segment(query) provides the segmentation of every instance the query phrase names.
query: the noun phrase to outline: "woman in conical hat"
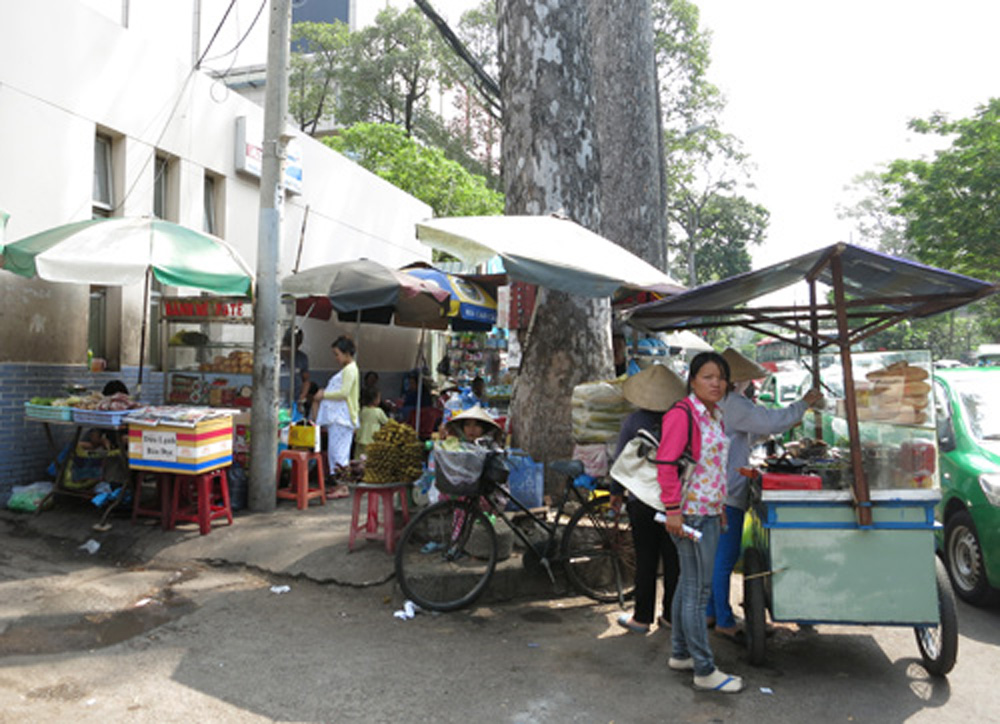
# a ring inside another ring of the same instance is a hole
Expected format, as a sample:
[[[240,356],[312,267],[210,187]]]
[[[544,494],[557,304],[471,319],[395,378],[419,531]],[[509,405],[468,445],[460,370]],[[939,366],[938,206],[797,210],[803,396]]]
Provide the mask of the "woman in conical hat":
[[[635,584],[635,607],[632,615],[622,614],[617,621],[619,625],[631,632],[643,634],[649,631],[654,620],[658,569],[662,560],[664,574],[664,589],[661,613],[658,619],[660,627],[670,626],[672,601],[680,571],[676,547],[663,526],[654,520],[655,510],[633,494],[626,501],[636,555]],[[654,363],[626,380],[622,389],[623,397],[639,409],[625,418],[620,431],[616,457],[640,430],[647,430],[659,440],[663,414],[686,394],[686,383],[675,373],[664,365]],[[623,492],[619,484],[612,480],[611,493],[619,499]]]

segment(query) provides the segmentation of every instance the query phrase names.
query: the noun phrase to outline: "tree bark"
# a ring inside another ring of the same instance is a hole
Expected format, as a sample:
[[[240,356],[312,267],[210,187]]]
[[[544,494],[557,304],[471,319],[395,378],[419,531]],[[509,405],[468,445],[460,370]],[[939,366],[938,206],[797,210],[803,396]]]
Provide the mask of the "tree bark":
[[[659,269],[666,271],[666,217],[663,162],[652,14],[650,0],[588,0],[591,17],[597,135],[601,161],[601,233]]]
[[[502,155],[507,214],[538,215],[560,212],[589,229],[600,232],[600,162],[594,131],[594,102],[586,4],[569,0],[497,0],[504,126]],[[608,376],[612,373],[609,301],[539,289],[534,316],[526,340],[511,406],[514,442],[538,460],[548,461],[568,457],[572,451],[571,396],[575,384]],[[573,249],[566,249],[566,259],[572,259]]]

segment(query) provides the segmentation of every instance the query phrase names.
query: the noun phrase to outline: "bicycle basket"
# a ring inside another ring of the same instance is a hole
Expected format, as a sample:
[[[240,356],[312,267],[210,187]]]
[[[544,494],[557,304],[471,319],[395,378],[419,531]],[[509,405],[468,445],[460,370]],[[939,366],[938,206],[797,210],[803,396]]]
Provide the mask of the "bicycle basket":
[[[466,443],[462,443],[455,447],[436,446],[434,451],[435,475],[435,483],[439,492],[449,495],[462,496],[477,496],[483,493],[489,484],[482,477],[487,458],[490,454],[489,449]]]

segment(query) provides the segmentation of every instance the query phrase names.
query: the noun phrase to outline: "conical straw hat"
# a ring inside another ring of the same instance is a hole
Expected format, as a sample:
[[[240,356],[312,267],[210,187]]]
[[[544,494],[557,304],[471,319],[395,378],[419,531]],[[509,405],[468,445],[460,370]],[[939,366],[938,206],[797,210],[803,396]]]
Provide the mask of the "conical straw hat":
[[[686,395],[686,384],[678,375],[664,365],[658,364],[653,364],[638,373],[628,378],[623,385],[623,396],[632,404],[642,409],[662,412],[667,410],[678,400]]]
[[[490,426],[496,430],[500,430],[499,426],[490,414],[481,405],[475,405],[453,416],[449,422],[449,426],[457,423],[459,425],[465,420],[471,419],[483,422]]]
[[[730,381],[735,383],[745,381],[764,378],[770,374],[769,371],[757,363],[749,359],[733,348],[727,348],[722,354],[722,356],[730,366]]]

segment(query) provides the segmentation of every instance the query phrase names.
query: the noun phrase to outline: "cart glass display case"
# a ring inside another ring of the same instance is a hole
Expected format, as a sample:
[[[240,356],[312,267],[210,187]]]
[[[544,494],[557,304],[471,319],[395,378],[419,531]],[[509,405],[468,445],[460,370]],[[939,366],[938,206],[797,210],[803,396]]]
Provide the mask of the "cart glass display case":
[[[869,490],[939,489],[934,407],[930,381],[931,360],[928,350],[854,353],[852,357],[852,384],[856,401],[859,437],[864,470]],[[853,482],[843,374],[839,356],[820,356],[822,390],[827,400],[824,411],[810,411],[803,420],[803,434],[824,441],[819,446],[805,447],[809,469],[822,478],[822,487],[826,490],[850,490]]]

